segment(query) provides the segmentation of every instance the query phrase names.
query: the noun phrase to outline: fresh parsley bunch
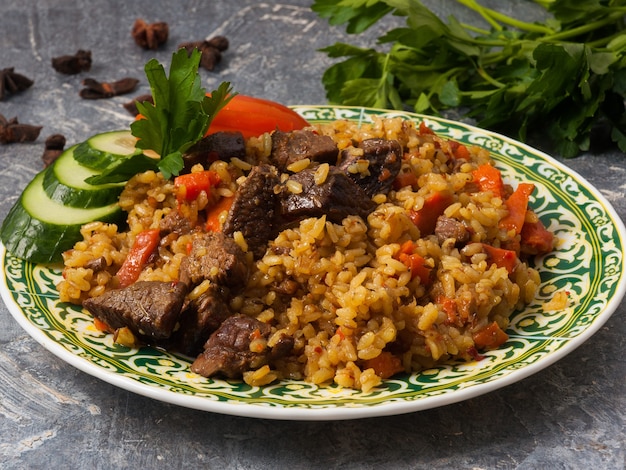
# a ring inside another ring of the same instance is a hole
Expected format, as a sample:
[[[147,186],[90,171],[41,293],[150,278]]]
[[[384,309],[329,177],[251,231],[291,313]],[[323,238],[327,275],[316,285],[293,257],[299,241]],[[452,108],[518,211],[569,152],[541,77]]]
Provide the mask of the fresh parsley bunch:
[[[625,28],[626,0],[533,0],[547,10],[544,24],[525,22],[484,6],[478,0],[454,0],[459,4],[481,14],[489,29],[461,23],[454,15],[443,21],[418,0],[315,0],[312,9],[334,25],[345,24],[347,33],[359,35],[388,14],[406,17],[406,25],[389,30],[377,40],[385,51],[339,43],[321,49],[330,57],[344,59],[327,69],[322,78],[330,103],[413,110],[420,113],[437,113],[450,108],[466,109],[468,116],[475,119],[480,126],[513,135],[525,142],[530,134],[542,135],[563,157],[571,157],[590,149],[592,135],[600,135],[616,144],[626,153],[626,33]]]

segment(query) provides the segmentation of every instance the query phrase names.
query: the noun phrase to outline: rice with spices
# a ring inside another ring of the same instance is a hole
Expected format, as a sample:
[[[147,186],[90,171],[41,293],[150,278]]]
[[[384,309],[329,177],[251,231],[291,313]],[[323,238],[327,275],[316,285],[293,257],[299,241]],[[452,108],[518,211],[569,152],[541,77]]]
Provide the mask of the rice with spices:
[[[292,353],[243,376],[250,385],[262,385],[278,379],[298,379],[322,385],[333,383],[367,392],[395,373],[420,371],[452,360],[476,360],[482,351],[502,344],[511,313],[532,301],[540,281],[537,271],[518,258],[510,270],[493,262],[484,246],[507,247],[519,245],[519,235],[502,229],[501,222],[509,213],[504,199],[515,189],[507,187],[503,196],[476,187],[475,169],[490,162],[489,152],[478,147],[464,148],[462,156],[456,143],[439,138],[427,128],[399,118],[377,119],[360,126],[347,120],[314,126],[317,133],[330,136],[341,150],[369,138],[397,139],[405,152],[398,181],[390,192],[372,197],[377,205],[366,219],[349,215],[339,225],[324,218],[309,218],[282,232],[271,242],[264,256],[256,261],[247,253],[251,275],[244,291],[229,300],[230,311],[252,316],[272,326],[267,346],[271,347],[285,334],[295,339]],[[158,226],[166,215],[176,210],[192,222],[201,220],[205,211],[224,197],[232,196],[252,164],[267,160],[272,140],[266,135],[247,141],[247,161],[215,162],[210,167],[221,176],[217,190],[181,204],[174,184],[153,171],[137,175],[127,183],[119,203],[128,214],[128,230],[120,231],[113,225],[94,223],[82,227],[83,240],[65,254],[64,280],[58,285],[61,300],[80,304],[84,299],[118,287],[116,274],[138,233]],[[194,233],[163,238],[148,266],[140,273],[141,280],[175,280]],[[461,223],[468,234],[463,244],[454,238],[442,239],[434,233],[422,234],[414,216],[440,194],[447,199],[442,215]],[[300,163],[290,170],[296,171],[315,165],[315,183],[321,184],[328,174],[328,164]],[[96,260],[106,263],[106,269],[94,270],[89,267]],[[245,250],[247,242],[237,233],[234,240]],[[285,184],[290,191],[298,191],[298,184]]]

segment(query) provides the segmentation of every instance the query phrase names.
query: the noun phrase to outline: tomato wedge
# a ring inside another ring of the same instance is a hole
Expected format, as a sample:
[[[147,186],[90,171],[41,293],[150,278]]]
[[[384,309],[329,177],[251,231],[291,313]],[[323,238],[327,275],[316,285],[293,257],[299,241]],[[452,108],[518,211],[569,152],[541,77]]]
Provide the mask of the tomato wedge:
[[[238,94],[233,97],[225,107],[220,110],[211,123],[207,134],[223,131],[240,131],[246,139],[250,137],[256,137],[266,132],[270,132],[278,129],[284,132],[296,130],[309,126],[308,122],[293,110],[279,103],[250,96]]]

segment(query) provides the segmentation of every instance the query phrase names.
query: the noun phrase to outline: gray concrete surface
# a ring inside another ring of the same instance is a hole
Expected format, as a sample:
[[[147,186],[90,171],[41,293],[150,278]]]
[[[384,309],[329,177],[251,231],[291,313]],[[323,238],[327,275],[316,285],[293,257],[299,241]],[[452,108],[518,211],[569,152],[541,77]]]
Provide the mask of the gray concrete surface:
[[[155,401],[115,387],[82,372],[54,357],[27,335],[4,307],[0,304],[0,469],[59,468],[86,469],[131,468],[301,469],[308,468],[369,469],[389,468],[468,469],[622,469],[626,464],[626,395],[624,382],[626,375],[626,303],[622,303],[615,314],[594,337],[560,362],[523,381],[487,395],[444,407],[407,415],[340,422],[286,422],[244,418],[201,412]],[[0,220],[4,217],[28,181],[40,169],[44,138],[53,133],[64,133],[69,143],[78,142],[95,133],[128,125],[131,117],[119,106],[131,96],[149,92],[145,79],[133,95],[98,101],[81,101],[77,95],[83,76],[57,75],[50,66],[51,57],[75,52],[79,48],[92,50],[94,64],[88,76],[106,80],[132,76],[143,78],[143,64],[153,56],[167,63],[172,49],[147,52],[134,45],[129,32],[136,17],[170,23],[169,46],[221,33],[229,37],[232,45],[215,73],[203,73],[206,88],[228,79],[238,91],[291,104],[317,104],[326,102],[320,76],[331,61],[316,49],[345,38],[342,29],[333,28],[311,12],[309,0],[288,0],[282,3],[243,1],[153,1],[22,0],[15,2],[0,0],[0,68],[12,66],[36,81],[31,90],[0,102],[0,113],[8,117],[18,116],[21,122],[45,126],[35,143],[0,146]],[[588,154],[565,162],[597,186],[625,219],[626,157],[614,151],[596,155]],[[533,15],[532,3],[523,0],[507,3],[512,12]],[[430,2],[442,13],[457,13],[459,8],[454,1]],[[366,44],[376,36],[374,32],[358,40]]]

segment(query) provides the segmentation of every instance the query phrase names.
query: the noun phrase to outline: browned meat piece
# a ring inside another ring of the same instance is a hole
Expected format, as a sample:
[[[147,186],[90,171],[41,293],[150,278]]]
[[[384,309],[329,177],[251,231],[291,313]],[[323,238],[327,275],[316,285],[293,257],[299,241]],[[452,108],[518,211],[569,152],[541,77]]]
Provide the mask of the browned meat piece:
[[[180,282],[188,284],[190,291],[206,280],[210,281],[207,290],[198,297],[188,301],[182,308],[178,327],[166,345],[187,355],[197,355],[208,338],[231,313],[226,300],[245,286],[248,278],[248,268],[245,254],[233,239],[220,232],[203,232],[194,235],[189,255],[182,260],[179,271]]]
[[[116,329],[126,326],[139,336],[148,340],[157,340],[169,338],[178,320],[183,302],[188,289],[187,284],[179,282],[139,281],[129,286],[121,289],[110,290],[99,296],[85,300],[83,305],[90,313],[110,327]]]
[[[351,148],[343,150],[338,168],[345,172],[361,187],[370,198],[379,193],[387,193],[391,188],[394,180],[401,169],[402,157],[402,150],[400,145],[396,140],[376,139],[368,139],[361,142],[357,151]],[[367,174],[359,172],[357,168],[357,163],[363,160],[368,161]]]
[[[435,228],[435,234],[437,237],[440,244],[449,239],[455,239],[458,246],[467,243],[470,237],[470,234],[466,227],[459,220],[442,215],[443,216],[438,217]]]
[[[262,337],[267,338],[271,330],[269,325],[245,315],[237,314],[226,319],[221,325],[210,337],[206,344],[203,352],[196,359],[191,366],[192,371],[203,376],[208,377],[218,374],[231,378],[237,378],[242,376],[243,372],[256,369],[267,363],[271,350],[266,349],[261,352],[251,351],[250,345],[254,339]]]
[[[294,193],[286,189],[280,194],[280,219],[279,224],[283,227],[308,217],[319,217],[326,214],[328,220],[339,224],[347,215],[358,215],[365,219],[370,212],[377,206],[351,178],[335,167],[331,167],[325,181],[321,184],[317,184],[314,176],[316,172],[312,169],[307,169],[292,175],[290,179],[301,184],[303,190],[299,193]]]
[[[246,240],[249,249],[256,259],[263,257],[268,241],[274,237],[275,231],[273,225],[276,209],[276,197],[274,189],[280,182],[276,167],[264,164],[253,168],[235,195],[234,200],[223,227],[223,233],[231,237],[235,232],[240,231]]]
[[[105,257],[101,255],[101,257],[96,258],[89,261],[85,263],[84,267],[87,269],[92,269],[93,273],[99,272],[107,268],[107,262]]]
[[[248,280],[248,267],[245,254],[233,239],[220,232],[205,232],[194,238],[189,255],[182,260],[180,265],[181,279],[188,279],[192,287],[198,285],[204,280],[208,280],[220,286],[236,290],[243,288]]]
[[[217,160],[229,161],[233,158],[237,158],[244,159],[246,155],[245,141],[241,132],[236,131],[230,132],[223,131],[211,134],[205,137],[188,149],[183,158],[185,166],[182,173],[186,173],[190,171],[192,166],[200,162],[207,170],[211,163]]]
[[[307,158],[314,162],[336,164],[338,156],[338,149],[335,143],[329,136],[320,135],[308,130],[298,130],[290,132],[284,132],[277,130],[272,135],[272,151],[270,157],[270,163],[274,164],[280,171],[285,171],[290,164],[301,160]]]
[[[172,347],[184,354],[191,356],[196,356],[202,352],[203,346],[211,335],[232,313],[229,308],[226,300],[229,294],[229,290],[221,288],[215,284],[211,284],[206,292],[190,302],[184,308],[179,320],[179,327],[172,337]]]
[[[290,336],[283,333],[280,337],[275,345],[271,349],[269,356],[271,360],[280,358],[285,356],[289,354],[293,348],[295,343],[294,338]]]
[[[177,211],[171,211],[160,220],[159,224],[159,228],[162,237],[163,237],[171,233],[179,234],[178,235],[190,233],[193,228],[191,221],[182,215]]]

